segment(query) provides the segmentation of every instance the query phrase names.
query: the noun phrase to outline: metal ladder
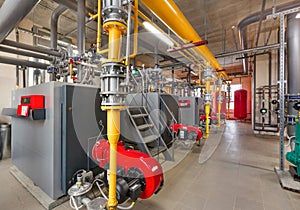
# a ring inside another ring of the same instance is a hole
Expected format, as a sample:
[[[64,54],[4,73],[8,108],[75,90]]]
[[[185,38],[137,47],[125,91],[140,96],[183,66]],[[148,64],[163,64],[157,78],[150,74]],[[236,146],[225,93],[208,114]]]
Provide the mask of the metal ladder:
[[[126,110],[133,125],[136,130],[137,135],[138,138],[137,145],[142,152],[144,152],[150,156],[153,157],[157,156],[158,162],[159,160],[159,155],[162,153],[166,161],[172,161],[173,159],[167,146],[161,136],[157,127],[155,126],[153,121],[147,110],[144,106],[127,106]]]

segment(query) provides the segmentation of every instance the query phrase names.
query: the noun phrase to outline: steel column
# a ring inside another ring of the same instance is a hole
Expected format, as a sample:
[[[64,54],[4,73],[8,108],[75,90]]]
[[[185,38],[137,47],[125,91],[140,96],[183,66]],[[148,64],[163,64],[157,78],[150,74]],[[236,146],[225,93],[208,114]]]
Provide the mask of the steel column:
[[[280,71],[279,88],[279,93],[280,99],[279,97],[280,103],[280,170],[284,172],[284,132],[285,128],[284,121],[285,123],[284,116],[284,103],[285,99],[284,98],[285,90],[284,86],[285,72],[285,48],[284,44],[285,40],[285,29],[284,14],[281,13],[280,16],[280,66],[279,73]]]

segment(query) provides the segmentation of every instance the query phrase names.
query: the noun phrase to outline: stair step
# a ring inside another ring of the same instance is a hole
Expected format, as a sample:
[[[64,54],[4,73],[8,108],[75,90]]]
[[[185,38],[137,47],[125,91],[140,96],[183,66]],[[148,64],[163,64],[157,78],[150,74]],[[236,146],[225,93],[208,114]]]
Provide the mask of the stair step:
[[[140,125],[136,127],[140,130],[144,130],[150,128],[151,128],[155,125],[151,124],[142,124],[144,125]]]
[[[149,143],[159,138],[161,136],[157,135],[148,135],[150,136],[143,137],[143,139],[145,143]]]
[[[147,114],[135,114],[130,116],[132,116],[132,118],[139,118],[146,117],[149,115]]]

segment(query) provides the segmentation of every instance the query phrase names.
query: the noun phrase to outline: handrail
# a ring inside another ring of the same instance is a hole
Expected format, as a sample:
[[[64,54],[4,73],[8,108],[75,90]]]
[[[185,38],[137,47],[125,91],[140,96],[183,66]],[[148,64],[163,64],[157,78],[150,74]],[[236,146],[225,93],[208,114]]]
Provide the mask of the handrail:
[[[168,106],[165,102],[161,96],[160,94],[159,96],[164,105],[167,109],[167,110],[171,116],[175,123],[179,123],[178,122],[173,114],[173,111],[172,113]]]

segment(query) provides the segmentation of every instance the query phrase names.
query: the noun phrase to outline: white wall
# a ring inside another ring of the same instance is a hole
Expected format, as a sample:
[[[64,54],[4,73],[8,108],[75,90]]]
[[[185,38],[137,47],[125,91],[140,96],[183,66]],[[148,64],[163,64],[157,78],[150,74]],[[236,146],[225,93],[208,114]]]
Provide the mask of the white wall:
[[[13,65],[0,64],[0,122],[10,122],[10,117],[4,116],[1,113],[3,108],[10,108],[11,106],[11,96],[12,90],[16,89],[16,67]],[[28,44],[32,44],[32,40],[33,40],[32,36],[28,34],[20,33],[20,42],[22,42]],[[27,20],[25,20],[21,22],[20,27],[25,28],[30,30],[32,26],[32,22]],[[7,56],[17,58],[17,57],[18,56],[1,52],[0,51],[0,56]],[[11,40],[15,40],[15,31],[14,31],[6,38]],[[23,85],[21,79],[20,80],[20,88]],[[22,73],[20,70],[20,78],[22,78]],[[20,58],[25,58],[20,56]]]

